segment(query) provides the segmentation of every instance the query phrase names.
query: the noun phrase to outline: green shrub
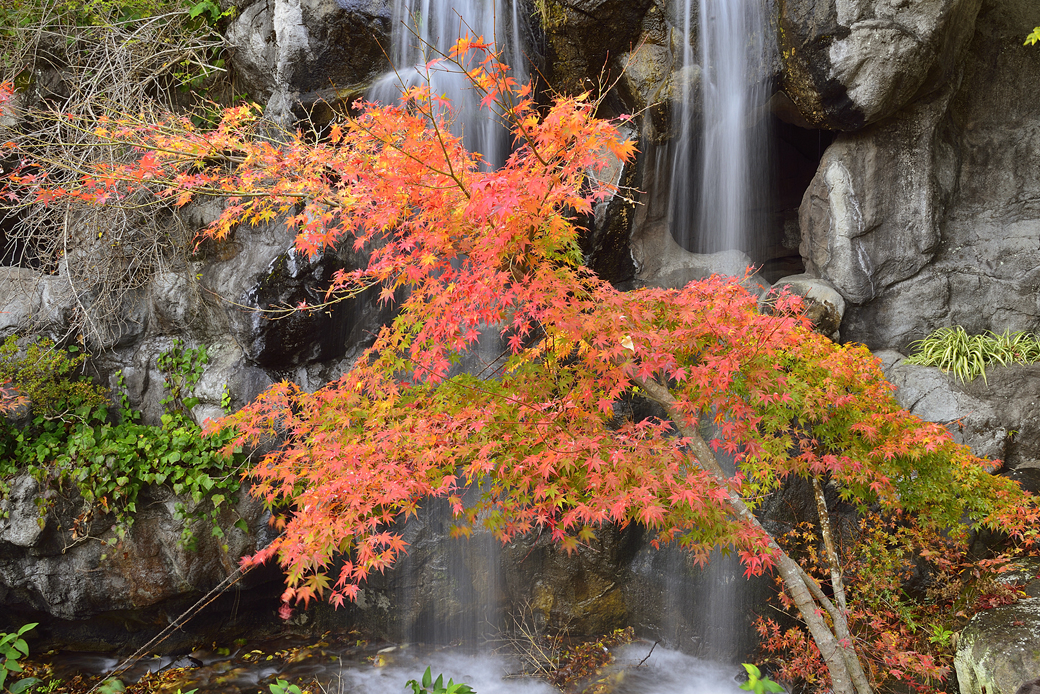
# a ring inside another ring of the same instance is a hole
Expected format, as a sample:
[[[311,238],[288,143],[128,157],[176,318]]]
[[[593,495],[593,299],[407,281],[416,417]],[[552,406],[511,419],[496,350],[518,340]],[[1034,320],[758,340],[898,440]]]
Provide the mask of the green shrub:
[[[21,673],[23,669],[19,661],[28,654],[28,646],[23,635],[37,626],[37,622],[24,625],[15,633],[6,633],[0,632],[0,681],[0,691],[2,691],[9,675],[13,673]],[[11,694],[20,694],[41,681],[37,678],[28,676],[9,685],[6,690]]]
[[[422,677],[421,685],[418,680],[410,680],[405,684],[412,689],[413,694],[475,694],[474,690],[468,685],[460,683],[456,684],[450,678],[445,686],[443,682],[443,675],[438,675],[434,681],[430,667],[428,667]]]
[[[759,668],[752,664],[744,663],[743,666],[745,668],[748,678],[745,682],[740,685],[740,689],[758,694],[763,694],[767,692],[779,693],[784,691],[783,687],[778,684],[767,677],[763,677]]]
[[[303,694],[301,688],[295,684],[290,684],[287,680],[277,679],[275,683],[269,685],[270,694]]]
[[[1031,364],[1040,361],[1040,339],[1035,335],[1023,332],[998,334],[990,332],[979,335],[968,335],[962,326],[939,328],[924,339],[915,342],[910,346],[916,351],[905,363],[937,367],[946,372],[952,372],[963,382],[980,376],[986,381],[985,367],[994,364],[1007,366],[1013,363]]]
[[[1040,42],[1040,27],[1036,27],[1027,37],[1024,45],[1034,45]]]
[[[245,460],[239,449],[229,456],[223,450],[231,440],[230,431],[204,437],[200,427],[191,419],[189,406],[197,402],[190,394],[205,363],[205,349],[187,350],[175,343],[178,357],[162,354],[159,362],[167,364],[167,391],[175,390],[179,397],[165,400],[169,406],[159,425],[139,424],[140,413],[132,409],[124,391],[120,393],[120,415],[111,422],[106,405],[79,404],[71,417],[55,418],[38,414],[28,427],[17,428],[6,422],[0,430],[0,478],[9,478],[28,471],[43,488],[41,504],[44,508],[68,488],[74,487],[90,507],[114,515],[117,537],[122,537],[132,524],[140,491],[149,485],[164,485],[175,493],[189,497],[189,502],[176,507],[177,516],[184,519],[210,518],[214,537],[222,538],[224,533],[216,518],[240,487],[240,472]],[[190,522],[185,524],[183,540],[190,548],[194,543]],[[123,381],[121,373],[118,380],[122,391]]]

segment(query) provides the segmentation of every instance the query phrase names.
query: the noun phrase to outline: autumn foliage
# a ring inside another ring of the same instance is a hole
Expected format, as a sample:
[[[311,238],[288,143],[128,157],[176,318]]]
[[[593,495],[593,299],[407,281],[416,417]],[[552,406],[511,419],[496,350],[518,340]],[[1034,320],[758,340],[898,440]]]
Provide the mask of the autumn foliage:
[[[283,221],[297,232],[296,249],[309,257],[344,243],[368,254],[368,266],[337,274],[326,298],[330,304],[370,289],[396,307],[395,317],[352,371],[313,394],[284,382],[220,425],[237,429],[242,443],[275,435],[285,443],[252,468],[253,493],[286,509],[281,536],[249,562],[277,559],[287,571],[286,602],[324,595],[337,605],[353,597],[368,574],[389,567],[406,548],[395,524],[431,497],[449,498],[462,534],[481,523],[504,541],[532,530],[546,531],[570,550],[605,523],[639,523],[655,530],[659,542],[677,541],[701,562],[719,545],[737,550],[750,575],[775,568],[807,622],[838,692],[871,690],[856,668],[856,648],[842,600],[790,559],[751,514],[758,502],[792,475],[838,485],[843,499],[864,509],[911,514],[922,529],[962,536],[967,519],[1029,541],[1035,536],[1036,508],[1015,484],[990,474],[990,463],[973,456],[941,427],[920,421],[897,406],[875,360],[862,345],[838,345],[810,331],[797,300],[783,296],[768,316],[736,278],[711,277],[680,288],[619,291],[583,268],[575,220],[614,190],[590,177],[614,158],[629,161],[636,151],[611,121],[594,118],[597,103],[587,95],[557,97],[548,108],[535,105],[529,85],[516,85],[483,42],[465,39],[444,61],[466,71],[485,101],[512,130],[515,148],[503,168],[488,172],[449,130],[450,108],[420,86],[406,91],[399,106],[358,105],[362,115],[334,122],[318,138],[295,132],[274,139],[258,113],[247,107],[229,109],[215,130],[201,131],[182,118],[147,124],[117,118],[92,125],[115,145],[138,148],[134,162],[90,170],[73,189],[49,187],[43,171],[26,168],[8,177],[8,184],[44,203],[63,195],[103,204],[146,189],[178,206],[207,195],[227,199],[222,216],[203,233],[221,239],[240,225]],[[452,369],[459,356],[490,340],[502,341],[503,363],[480,377]],[[634,422],[621,405],[637,397],[655,402],[660,416]]]

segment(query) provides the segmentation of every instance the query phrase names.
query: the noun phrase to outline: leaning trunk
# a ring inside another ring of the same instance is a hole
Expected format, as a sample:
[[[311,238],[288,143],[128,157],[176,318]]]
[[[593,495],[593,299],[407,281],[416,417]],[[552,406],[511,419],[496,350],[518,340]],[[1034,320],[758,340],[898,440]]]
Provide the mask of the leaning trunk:
[[[687,424],[685,417],[675,408],[676,402],[668,389],[655,380],[635,380],[648,396],[663,407],[680,433],[690,441],[692,456],[700,467],[712,474],[727,492],[729,505],[737,517],[762,531],[769,539],[768,547],[786,589],[799,611],[828,668],[833,694],[874,694],[852,645],[846,617],[830,603],[813,578],[806,574],[796,562],[790,558],[761,525],[758,520],[739,495],[731,489],[728,477],[708,445],[696,430]],[[833,631],[823,617],[824,610],[829,614],[835,626]]]

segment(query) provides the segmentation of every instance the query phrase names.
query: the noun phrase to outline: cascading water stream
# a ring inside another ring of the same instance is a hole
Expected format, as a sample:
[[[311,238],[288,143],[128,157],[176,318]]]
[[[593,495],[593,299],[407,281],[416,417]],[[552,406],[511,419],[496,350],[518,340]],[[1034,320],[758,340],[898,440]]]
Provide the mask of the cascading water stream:
[[[404,88],[429,83],[432,94],[445,97],[451,105],[452,130],[469,151],[481,154],[486,167],[497,168],[505,162],[510,150],[510,134],[491,109],[480,105],[482,96],[456,66],[444,65],[426,68],[430,60],[447,55],[458,39],[467,35],[494,43],[502,61],[511,67],[513,77],[520,85],[529,79],[521,37],[520,0],[393,0],[390,58],[394,69],[374,84],[367,96],[369,100],[382,103],[395,103]],[[401,635],[408,640],[439,643],[460,642],[477,643],[495,636],[500,627],[501,552],[498,544],[489,535],[468,540],[448,538],[447,531],[453,519],[446,507],[429,510],[426,529],[427,575],[419,575],[406,556],[399,569],[406,576],[398,597],[403,604],[418,610]],[[489,369],[503,352],[502,346],[486,334],[477,353],[463,366],[476,373]],[[455,606],[467,605],[469,609],[455,609],[428,599],[437,584],[457,602]]]
[[[397,100],[403,87],[424,83],[427,78],[426,64],[432,59],[447,54],[458,39],[468,34],[495,43],[503,61],[512,67],[514,78],[521,84],[527,80],[527,68],[521,41],[520,0],[393,0],[391,48],[390,55],[394,70],[381,78],[369,91],[368,99],[389,104]],[[487,165],[493,168],[503,164],[509,152],[509,134],[487,108],[480,108],[481,95],[470,87],[467,77],[460,72],[438,67],[429,72],[432,93],[447,96],[454,110],[454,134],[463,136],[466,149],[482,154]]]
[[[681,104],[673,113],[672,169],[669,181],[668,222],[674,239],[686,249],[700,254],[740,249],[755,258],[756,240],[764,232],[768,185],[768,128],[764,113],[769,95],[765,0],[675,0],[680,6],[684,35],[681,77]],[[696,581],[691,581],[686,566],[687,558],[675,551],[665,556],[669,574],[665,587],[668,621],[661,627],[665,638],[694,648],[701,654],[725,661],[741,650],[742,606],[749,596],[737,559],[717,552]],[[699,50],[695,50],[692,35],[696,34]],[[733,461],[722,461],[732,470]],[[700,83],[695,78],[699,63]]]
[[[733,249],[754,251],[757,227],[761,227],[767,180],[767,127],[759,118],[768,99],[767,58],[765,37],[766,13],[763,0],[679,0],[682,5],[683,29],[688,38],[696,27],[700,51],[695,51],[689,40],[684,42],[683,73],[688,76],[700,61],[700,94],[692,79],[682,79],[681,106],[675,116],[677,135],[670,182],[669,219],[674,238],[687,249],[702,253]],[[701,96],[701,107],[697,109],[697,96]]]

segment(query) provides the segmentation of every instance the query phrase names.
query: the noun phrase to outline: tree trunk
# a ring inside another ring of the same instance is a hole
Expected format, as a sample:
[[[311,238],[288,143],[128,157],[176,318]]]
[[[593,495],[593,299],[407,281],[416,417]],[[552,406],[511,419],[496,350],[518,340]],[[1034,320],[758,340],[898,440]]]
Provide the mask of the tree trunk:
[[[664,408],[681,435],[689,440],[693,459],[704,470],[712,474],[728,494],[730,507],[738,518],[761,530],[769,539],[768,548],[788,592],[798,609],[827,666],[831,679],[833,694],[873,694],[851,642],[845,617],[836,609],[828,611],[836,625],[835,632],[828,626],[822,615],[823,610],[813,594],[826,598],[822,592],[812,579],[783,550],[762,526],[740,496],[729,485],[730,480],[705,441],[676,408],[676,402],[669,389],[655,381],[634,379],[635,383],[652,399]],[[850,659],[856,662],[850,673]],[[836,632],[845,632],[840,639]]]

